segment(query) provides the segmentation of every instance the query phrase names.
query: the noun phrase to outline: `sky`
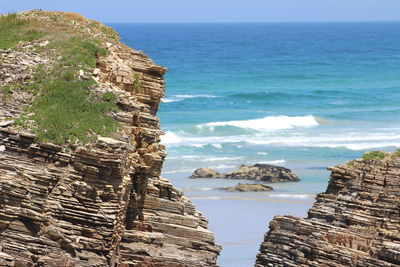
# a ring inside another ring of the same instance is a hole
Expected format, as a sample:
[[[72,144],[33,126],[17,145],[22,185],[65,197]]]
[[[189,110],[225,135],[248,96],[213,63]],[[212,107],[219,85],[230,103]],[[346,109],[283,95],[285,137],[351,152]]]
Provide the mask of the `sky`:
[[[0,0],[0,14],[32,9],[39,9],[55,11],[67,11],[76,12],[88,17],[105,23],[120,22],[309,22],[342,21],[400,21],[400,0],[69,0],[65,1],[59,0]]]

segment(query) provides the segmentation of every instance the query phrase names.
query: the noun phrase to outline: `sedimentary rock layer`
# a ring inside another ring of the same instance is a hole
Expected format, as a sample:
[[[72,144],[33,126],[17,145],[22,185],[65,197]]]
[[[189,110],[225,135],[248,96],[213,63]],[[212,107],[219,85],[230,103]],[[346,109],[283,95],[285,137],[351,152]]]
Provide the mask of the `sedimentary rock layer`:
[[[213,235],[207,228],[207,221],[184,196],[165,179],[159,177],[165,156],[164,147],[159,144],[161,132],[156,114],[160,100],[164,94],[164,75],[166,69],[155,64],[142,53],[131,49],[118,42],[108,43],[108,55],[98,58],[97,68],[93,72],[93,78],[98,82],[95,91],[116,93],[120,110],[113,115],[121,123],[122,133],[119,138],[100,137],[96,143],[85,146],[66,147],[47,143],[36,143],[32,133],[19,131],[8,122],[0,123],[0,266],[6,266],[215,266],[220,247],[215,244]],[[92,25],[92,21],[80,19],[70,25],[86,29],[86,23]],[[0,117],[5,120],[11,114],[5,111],[9,105],[0,105]],[[134,88],[133,79],[140,79],[141,86],[140,91]],[[37,13],[41,16],[46,17],[46,13]]]
[[[371,159],[352,161],[350,165],[332,167],[329,184],[326,192],[318,195],[315,203],[308,213],[308,217],[304,219],[291,216],[276,216],[270,224],[270,229],[260,247],[255,266],[371,266],[388,266],[388,267],[400,266],[400,160],[393,153],[382,160]]]

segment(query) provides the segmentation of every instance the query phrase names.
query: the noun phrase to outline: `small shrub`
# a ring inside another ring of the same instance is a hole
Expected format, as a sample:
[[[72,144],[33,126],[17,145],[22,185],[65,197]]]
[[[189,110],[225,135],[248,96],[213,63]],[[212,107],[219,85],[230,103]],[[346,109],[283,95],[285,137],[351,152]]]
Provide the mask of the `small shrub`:
[[[8,100],[7,99],[11,98],[12,93],[12,89],[10,85],[6,85],[1,88],[1,93],[2,97],[0,97],[4,100]]]
[[[141,80],[140,82],[139,76],[138,74],[134,74],[134,78],[133,85],[134,89],[136,92],[137,93],[141,93],[142,89],[141,86]]]
[[[100,30],[109,38],[114,40],[118,41],[119,38],[117,33],[110,27],[106,26],[101,26]]]
[[[115,102],[117,100],[117,96],[114,93],[110,92],[105,92],[102,96],[103,101],[111,102]]]
[[[362,157],[362,159],[369,159],[380,160],[385,158],[386,154],[384,152],[380,151],[373,151],[369,152],[366,152]]]
[[[52,15],[49,17],[50,20],[56,22],[60,20],[60,15],[56,14]]]
[[[395,156],[393,157],[400,157],[400,149],[396,149],[396,150],[393,155]]]

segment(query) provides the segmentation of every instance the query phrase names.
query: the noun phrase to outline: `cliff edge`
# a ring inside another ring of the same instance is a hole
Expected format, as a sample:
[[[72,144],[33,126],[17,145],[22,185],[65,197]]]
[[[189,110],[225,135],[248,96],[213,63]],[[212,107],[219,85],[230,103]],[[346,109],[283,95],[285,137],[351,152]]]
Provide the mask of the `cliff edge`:
[[[400,265],[400,152],[386,153],[376,151],[364,155],[363,159],[352,161],[345,165],[328,168],[332,171],[327,191],[316,196],[316,202],[308,212],[308,217],[304,219],[291,216],[276,216],[270,224],[270,229],[260,247],[260,252],[257,256],[255,267],[268,266],[381,266],[393,267]]]
[[[2,32],[20,27],[19,33],[6,33],[0,44],[0,85],[1,89],[0,110],[0,266],[214,266],[221,247],[215,244],[213,235],[207,228],[207,220],[198,212],[190,201],[166,179],[159,177],[166,153],[160,142],[159,120],[156,116],[160,100],[164,95],[164,75],[166,69],[153,63],[147,56],[120,43],[117,34],[110,28],[72,13],[30,11],[1,17],[0,28]]]

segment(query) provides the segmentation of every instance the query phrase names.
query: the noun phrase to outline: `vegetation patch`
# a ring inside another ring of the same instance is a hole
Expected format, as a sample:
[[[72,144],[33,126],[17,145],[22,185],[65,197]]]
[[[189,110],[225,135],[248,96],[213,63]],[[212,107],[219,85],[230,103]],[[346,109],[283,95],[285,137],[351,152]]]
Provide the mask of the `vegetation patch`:
[[[118,35],[111,27],[105,26],[101,26],[100,30],[109,38],[117,41],[119,40],[119,36]]]
[[[1,88],[1,98],[4,102],[5,101],[11,98],[12,93],[12,89],[10,85],[6,85]]]
[[[38,30],[30,29],[31,20],[27,19],[23,19],[19,18],[17,14],[14,13],[6,15],[0,15],[0,49],[7,49],[11,48],[21,41],[32,41],[42,37],[46,34]]]
[[[92,93],[87,89],[94,84],[94,80],[88,80],[80,81],[75,79],[71,80],[64,77],[69,77],[73,74],[59,73],[59,77],[47,81],[42,84],[41,92],[36,98],[32,106],[28,109],[29,115],[24,118],[23,123],[29,120],[35,121],[35,130],[38,141],[50,141],[57,144],[81,142],[85,143],[93,140],[96,135],[108,135],[116,130],[117,125],[115,120],[109,116],[105,116],[108,112],[116,110],[117,106],[113,102],[104,101],[98,96]]]
[[[138,74],[135,74],[134,77],[133,86],[136,93],[141,93],[142,91],[141,82]]]
[[[397,150],[393,153],[394,157],[400,157],[400,149],[395,149]]]
[[[387,154],[381,151],[372,151],[370,152],[366,152],[362,157],[362,159],[368,159],[381,160],[385,158],[386,155]]]
[[[13,48],[19,41],[31,41],[44,37],[50,42],[46,47],[35,45],[32,49],[38,53],[46,53],[54,59],[51,66],[36,67],[31,83],[16,88],[13,84],[1,87],[1,100],[5,101],[10,98],[14,90],[24,90],[32,93],[35,97],[16,121],[16,125],[21,128],[30,129],[36,134],[37,141],[42,141],[60,144],[86,143],[95,140],[97,135],[109,136],[117,130],[117,121],[111,116],[111,112],[116,111],[118,108],[115,102],[117,98],[113,93],[95,94],[92,89],[97,83],[90,76],[91,71],[96,67],[96,57],[107,55],[107,50],[98,39],[89,36],[84,32],[75,31],[73,26],[71,31],[59,30],[65,28],[68,24],[63,16],[58,14],[53,15],[37,11],[38,19],[31,19],[15,14],[0,16],[0,49],[6,49]],[[48,20],[39,17],[49,16]],[[43,32],[36,29],[46,29]],[[89,75],[79,75],[83,72]]]
[[[59,60],[52,70],[48,72],[42,68],[37,70],[34,79],[36,81],[27,87],[29,91],[37,95],[32,104],[24,113],[24,115],[16,122],[23,126],[28,126],[30,121],[34,121],[34,125],[33,129],[36,134],[38,141],[47,141],[59,144],[80,142],[85,143],[92,141],[99,135],[107,136],[116,131],[117,127],[117,123],[115,119],[109,116],[109,113],[118,109],[115,103],[116,97],[113,93],[106,93],[102,95],[95,95],[91,89],[95,84],[94,79],[84,79],[78,75],[79,71],[96,67],[96,57],[107,53],[106,49],[99,46],[95,40],[87,39],[80,37],[72,37],[66,41],[56,41],[50,47],[55,50]]]

